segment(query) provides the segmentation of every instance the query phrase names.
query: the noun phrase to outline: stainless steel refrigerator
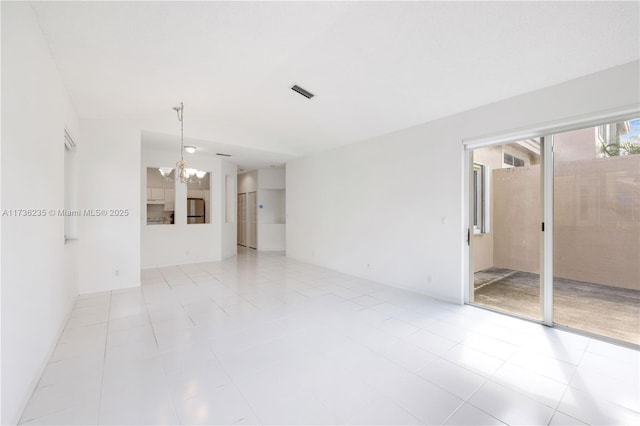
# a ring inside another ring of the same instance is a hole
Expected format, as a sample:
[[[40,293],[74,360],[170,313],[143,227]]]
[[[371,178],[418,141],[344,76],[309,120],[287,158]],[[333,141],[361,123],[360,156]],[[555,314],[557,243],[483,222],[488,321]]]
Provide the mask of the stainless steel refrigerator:
[[[187,198],[187,224],[201,223],[205,223],[205,203],[204,199],[200,198]]]

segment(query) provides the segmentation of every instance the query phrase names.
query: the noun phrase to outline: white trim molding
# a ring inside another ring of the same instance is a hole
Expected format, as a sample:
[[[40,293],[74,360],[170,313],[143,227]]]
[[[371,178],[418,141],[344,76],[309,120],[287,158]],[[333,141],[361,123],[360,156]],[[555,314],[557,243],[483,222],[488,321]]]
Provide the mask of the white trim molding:
[[[462,142],[465,150],[471,150],[499,144],[511,143],[515,141],[541,137],[552,134],[556,134],[609,123],[628,120],[633,118],[637,118],[640,114],[640,104],[635,104],[624,107],[605,111],[595,114],[589,114],[571,117],[524,128],[514,129],[508,131],[486,136],[467,138],[463,139]]]

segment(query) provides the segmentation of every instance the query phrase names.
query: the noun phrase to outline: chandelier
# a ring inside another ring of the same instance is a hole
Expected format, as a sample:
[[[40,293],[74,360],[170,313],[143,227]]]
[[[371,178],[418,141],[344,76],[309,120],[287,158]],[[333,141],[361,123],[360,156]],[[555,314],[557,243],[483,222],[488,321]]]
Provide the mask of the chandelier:
[[[183,118],[184,106],[182,101],[179,106],[173,108],[177,113],[178,119],[180,123],[180,132],[181,130],[180,139],[181,144],[180,155],[180,159],[176,163],[176,168],[177,172],[174,178],[170,176],[174,168],[166,167],[159,168],[159,170],[164,179],[168,181],[174,181],[178,180],[184,184],[201,183],[200,179],[201,179],[205,176],[207,172],[192,168],[188,168],[184,156],[185,149],[184,142],[184,125]],[[186,147],[190,149],[190,153],[195,152],[195,147]]]

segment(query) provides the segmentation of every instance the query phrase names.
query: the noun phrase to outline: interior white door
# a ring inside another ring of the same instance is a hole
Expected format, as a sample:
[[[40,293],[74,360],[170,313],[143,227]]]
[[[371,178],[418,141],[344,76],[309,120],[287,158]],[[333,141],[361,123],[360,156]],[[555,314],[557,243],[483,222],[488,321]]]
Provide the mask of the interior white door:
[[[247,226],[247,204],[246,206],[247,194],[243,193],[238,195],[238,200],[237,204],[238,208],[237,229],[237,244],[243,246],[247,247],[247,234],[246,230]]]
[[[257,248],[257,199],[256,192],[248,192],[247,197],[247,246],[251,248]]]

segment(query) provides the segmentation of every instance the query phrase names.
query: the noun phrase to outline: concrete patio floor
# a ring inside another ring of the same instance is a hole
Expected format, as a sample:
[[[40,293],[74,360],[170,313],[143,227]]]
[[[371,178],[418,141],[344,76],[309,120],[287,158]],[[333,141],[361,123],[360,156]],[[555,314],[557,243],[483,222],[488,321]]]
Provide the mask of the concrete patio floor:
[[[554,278],[554,323],[629,343],[640,345],[640,291],[626,289],[559,278]],[[524,317],[541,320],[539,296],[539,275],[530,273],[500,268],[489,268],[474,274],[475,303]]]

